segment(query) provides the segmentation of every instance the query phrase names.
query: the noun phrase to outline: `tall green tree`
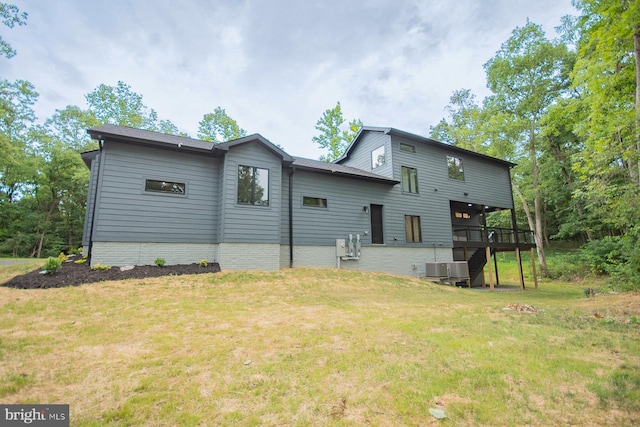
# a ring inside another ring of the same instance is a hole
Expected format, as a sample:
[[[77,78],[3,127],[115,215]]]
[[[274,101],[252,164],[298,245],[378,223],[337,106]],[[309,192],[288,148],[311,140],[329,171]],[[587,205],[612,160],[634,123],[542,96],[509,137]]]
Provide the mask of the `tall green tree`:
[[[575,127],[584,142],[585,149],[574,165],[581,181],[580,193],[589,198],[592,214],[601,216],[612,234],[624,233],[640,221],[640,125],[640,18],[640,2],[633,0],[577,0],[573,3],[582,14],[571,21],[569,32],[575,36],[578,57],[572,75],[574,89],[580,93],[580,99],[585,110],[585,116]]]
[[[322,148],[328,150],[328,154],[320,156],[320,160],[331,162],[341,157],[355,137],[363,124],[360,119],[355,119],[349,122],[346,130],[341,129],[345,121],[342,111],[340,102],[337,102],[336,106],[324,111],[321,118],[316,122],[315,129],[321,133],[311,139]]]
[[[520,132],[517,148],[517,156],[525,157],[531,169],[525,172],[529,175],[531,194],[527,194],[520,188],[518,179],[514,180],[516,194],[520,199],[536,241],[538,257],[542,275],[546,276],[548,271],[544,249],[543,209],[540,182],[540,170],[538,162],[538,148],[541,129],[540,120],[552,104],[562,96],[569,86],[569,72],[574,60],[565,45],[547,40],[540,26],[528,21],[525,26],[517,28],[512,32],[512,36],[503,44],[494,57],[484,65],[487,76],[488,86],[493,93],[488,101],[511,116],[511,122],[518,125]],[[529,206],[532,200],[534,209]]]
[[[211,113],[205,114],[199,123],[198,138],[204,141],[212,142],[216,144],[240,138],[246,136],[246,131],[239,126],[236,121],[228,115],[224,109],[219,106]]]
[[[13,28],[16,26],[26,25],[26,21],[29,15],[25,12],[20,12],[19,8],[15,5],[3,2],[0,2],[0,18],[2,23],[9,28]],[[16,51],[12,48],[10,44],[0,36],[0,56],[4,56],[7,58],[11,58],[16,55]]]

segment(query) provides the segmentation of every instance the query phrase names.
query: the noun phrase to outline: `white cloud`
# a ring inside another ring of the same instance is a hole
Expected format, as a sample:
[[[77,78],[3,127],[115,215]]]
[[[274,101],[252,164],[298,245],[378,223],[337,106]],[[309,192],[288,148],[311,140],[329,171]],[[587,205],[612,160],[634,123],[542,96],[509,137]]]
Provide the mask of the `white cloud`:
[[[2,33],[19,53],[12,60],[0,59],[4,78],[30,80],[41,94],[36,109],[42,120],[70,104],[85,107],[84,96],[100,84],[114,85],[121,79],[144,97],[145,104],[195,137],[201,116],[220,105],[249,132],[258,132],[295,155],[318,157],[320,152],[310,141],[316,132],[313,126],[324,110],[341,101],[346,120],[360,118],[368,125],[390,126],[423,134],[442,117],[452,91],[467,87],[481,97],[487,94],[482,64],[492,57],[516,26],[523,26],[528,18],[543,25],[550,38],[562,15],[574,12],[569,0],[418,1],[399,2],[392,0],[353,2],[330,0],[319,2],[276,0],[216,1],[112,0],[108,2],[89,2],[81,0],[57,0],[53,2],[13,1],[29,14],[28,24]]]

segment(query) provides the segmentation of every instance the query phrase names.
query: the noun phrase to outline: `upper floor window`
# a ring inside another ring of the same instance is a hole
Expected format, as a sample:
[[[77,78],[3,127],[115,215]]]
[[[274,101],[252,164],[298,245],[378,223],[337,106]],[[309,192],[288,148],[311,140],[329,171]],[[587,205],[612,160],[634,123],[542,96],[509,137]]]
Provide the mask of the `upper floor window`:
[[[417,169],[410,167],[402,166],[402,191],[409,193],[418,193],[418,186]]]
[[[418,216],[405,215],[405,225],[406,241],[409,243],[415,243],[422,242],[421,233],[420,221],[420,217]]]
[[[238,169],[238,189],[237,200],[239,204],[245,204],[263,206],[269,206],[269,170],[261,168],[240,165]]]
[[[408,144],[404,143],[400,143],[400,150],[403,151],[411,153],[415,153],[416,151],[416,150],[415,146]]]
[[[462,159],[452,156],[447,156],[448,174],[449,178],[460,180],[464,180],[464,172]]]
[[[145,184],[145,191],[150,192],[155,192],[177,194],[185,194],[185,183],[173,182],[157,180],[146,179]]]
[[[384,146],[381,146],[372,151],[371,154],[372,169],[374,169],[383,165],[386,163],[385,149]]]
[[[319,198],[315,197],[303,196],[303,206],[308,207],[312,207],[327,208],[327,199],[325,198]]]

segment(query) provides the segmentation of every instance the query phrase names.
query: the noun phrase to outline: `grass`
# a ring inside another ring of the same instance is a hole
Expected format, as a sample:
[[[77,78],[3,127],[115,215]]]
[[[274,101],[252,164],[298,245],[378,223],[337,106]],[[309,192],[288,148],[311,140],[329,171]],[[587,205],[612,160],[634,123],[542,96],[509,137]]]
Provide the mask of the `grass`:
[[[536,291],[529,283],[527,292],[486,292],[437,285],[415,278],[334,270],[298,269],[275,272],[237,272],[114,282],[47,290],[20,290],[0,288],[0,397],[3,403],[70,403],[72,425],[86,426],[119,425],[432,425],[638,425],[640,421],[640,296],[636,294],[602,294],[586,299],[582,285],[542,281]],[[500,257],[501,283],[516,283],[515,263]],[[511,302],[536,306],[545,312],[529,313],[503,310]],[[447,418],[439,422],[429,414],[429,408],[444,408]],[[0,266],[0,281],[10,278],[13,266]]]

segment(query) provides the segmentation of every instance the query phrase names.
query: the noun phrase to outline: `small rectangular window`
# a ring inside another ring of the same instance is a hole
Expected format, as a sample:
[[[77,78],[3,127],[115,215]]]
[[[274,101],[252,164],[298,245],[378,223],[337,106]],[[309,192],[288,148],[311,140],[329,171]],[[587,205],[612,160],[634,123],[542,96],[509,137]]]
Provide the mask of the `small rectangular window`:
[[[463,163],[461,159],[453,156],[447,156],[448,174],[450,178],[460,180],[464,180],[464,174]]]
[[[422,242],[421,233],[420,221],[420,217],[418,216],[405,215],[405,225],[406,241],[410,243],[417,243]]]
[[[468,219],[470,218],[470,214],[466,212],[455,212],[455,218],[462,219]]]
[[[400,143],[400,150],[403,151],[411,153],[415,153],[416,151],[416,150],[415,146],[408,144],[404,143]]]
[[[408,193],[418,193],[418,186],[417,169],[408,167],[402,166],[402,191]]]
[[[310,207],[328,208],[327,207],[327,200],[326,198],[322,198],[303,196],[303,206]]]
[[[177,194],[185,194],[185,183],[172,182],[168,181],[146,179],[145,184],[145,191],[150,192],[155,192]]]
[[[238,171],[238,187],[237,200],[238,204],[243,204],[265,206],[269,206],[269,170],[257,167],[243,166],[239,166]]]
[[[385,150],[384,146],[381,146],[372,151],[371,154],[372,169],[374,169],[383,165],[386,163]]]

